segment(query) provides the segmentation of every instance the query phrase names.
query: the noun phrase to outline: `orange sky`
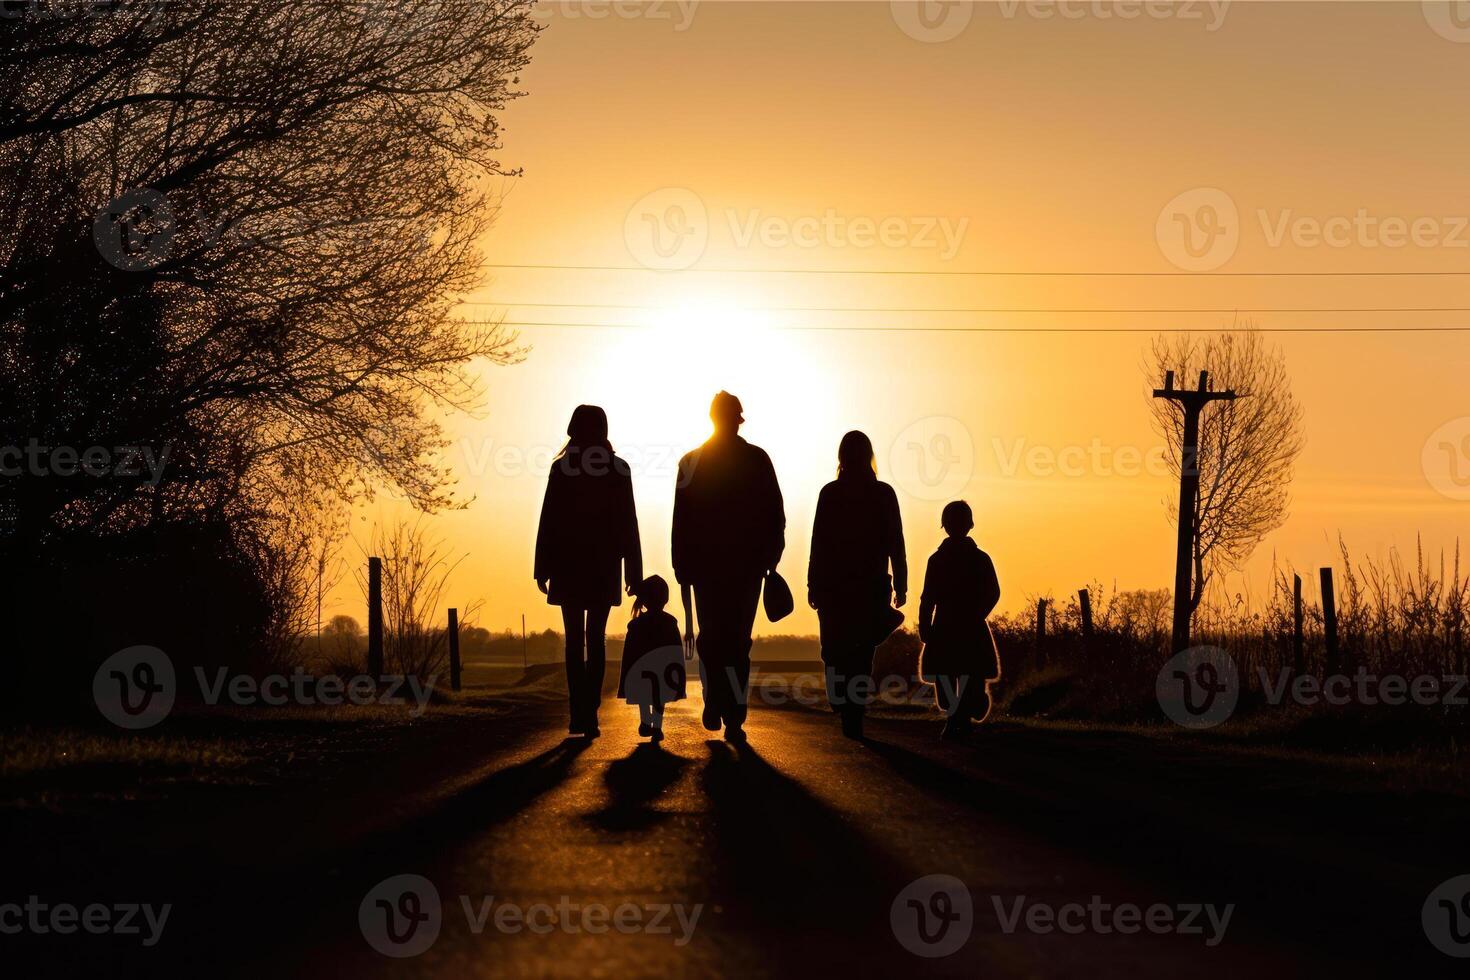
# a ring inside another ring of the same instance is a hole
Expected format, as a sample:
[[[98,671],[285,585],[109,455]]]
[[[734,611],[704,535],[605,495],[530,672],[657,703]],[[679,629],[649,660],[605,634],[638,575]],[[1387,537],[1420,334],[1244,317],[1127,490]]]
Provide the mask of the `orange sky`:
[[[453,577],[453,601],[485,601],[479,622],[491,628],[559,623],[531,582],[531,546],[548,461],[577,402],[604,405],[616,447],[633,461],[647,570],[666,574],[674,461],[706,435],[709,395],[724,386],[745,401],[748,438],[770,451],[788,503],[788,551],[781,568],[795,587],[803,583],[812,509],[844,430],[861,427],[878,446],[880,475],[900,491],[917,592],[944,500],[964,496],[976,508],[978,542],[995,557],[1008,609],[1033,592],[1068,593],[1094,579],[1126,589],[1169,585],[1174,539],[1163,504],[1176,491],[1156,465],[1140,364],[1150,334],[803,330],[788,327],[1220,327],[1233,314],[824,312],[835,308],[1241,309],[1267,327],[1470,325],[1470,313],[1250,313],[1268,308],[1465,307],[1470,278],[894,276],[893,271],[1376,272],[1470,269],[1467,96],[1470,85],[1470,29],[1416,3],[1127,5],[987,3],[917,10],[887,3],[549,4],[523,99],[506,113],[504,162],[526,172],[509,182],[485,251],[490,264],[602,265],[636,271],[493,269],[466,316],[644,327],[521,327],[530,358],[514,368],[487,368],[484,417],[447,420],[467,510],[435,516],[429,526],[468,555]],[[1390,546],[1452,546],[1468,514],[1437,447],[1469,434],[1470,333],[1277,334],[1307,418],[1291,517],[1247,566],[1251,588],[1265,588],[1272,552],[1306,570],[1332,560],[1339,531],[1359,554],[1384,555]],[[384,499],[359,511],[355,534],[404,510]],[[815,632],[815,615],[801,605],[779,631]],[[349,576],[327,612],[360,612]],[[781,270],[882,270],[885,274],[822,276]],[[1192,222],[1194,255],[1181,246],[1182,222]]]

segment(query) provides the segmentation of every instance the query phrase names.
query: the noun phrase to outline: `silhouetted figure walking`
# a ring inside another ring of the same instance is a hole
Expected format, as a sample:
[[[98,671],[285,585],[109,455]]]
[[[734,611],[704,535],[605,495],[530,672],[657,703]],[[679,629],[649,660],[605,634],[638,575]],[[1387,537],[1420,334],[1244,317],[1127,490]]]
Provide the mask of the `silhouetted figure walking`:
[[[863,432],[850,431],[842,438],[838,452],[838,477],[821,490],[814,520],[808,578],[808,602],[819,613],[821,652],[826,667],[828,704],[841,716],[844,735],[861,739],[866,706],[875,694],[872,672],[874,649],[902,622],[902,616],[890,604],[891,598],[900,607],[907,601],[907,565],[898,500],[891,486],[878,480],[872,444]]]
[[[725,726],[727,740],[742,741],[747,708],[752,631],[765,573],[774,570],[784,549],[785,511],[775,472],[767,454],[737,435],[744,413],[737,397],[721,390],[713,399],[710,412],[715,434],[702,446],[680,460],[673,515],[672,556],[677,581],[692,584],[699,631],[697,642],[705,701],[703,724],[711,732]]]
[[[937,702],[948,718],[942,735],[954,739],[967,734],[974,720],[984,720],[991,708],[989,682],[999,678],[999,661],[987,618],[999,601],[1000,590],[993,562],[968,535],[974,524],[971,508],[963,500],[946,504],[940,521],[948,536],[929,559],[921,599],[918,630],[924,643],[920,664],[921,677],[935,686]]]
[[[635,588],[634,616],[628,625],[622,658],[618,694],[626,703],[638,705],[640,713],[639,734],[656,742],[663,739],[664,705],[684,698],[686,691],[686,673],[683,644],[676,618],[664,610],[670,598],[668,584],[661,576],[652,575]]]
[[[641,551],[630,471],[625,461],[615,455],[608,439],[608,421],[602,408],[583,404],[575,410],[567,429],[568,443],[552,462],[537,535],[534,577],[551,604],[562,607],[566,646],[566,668],[571,719],[568,731],[593,737],[599,734],[597,717],[605,669],[605,633],[610,607],[620,605],[623,581],[630,592],[642,579]]]

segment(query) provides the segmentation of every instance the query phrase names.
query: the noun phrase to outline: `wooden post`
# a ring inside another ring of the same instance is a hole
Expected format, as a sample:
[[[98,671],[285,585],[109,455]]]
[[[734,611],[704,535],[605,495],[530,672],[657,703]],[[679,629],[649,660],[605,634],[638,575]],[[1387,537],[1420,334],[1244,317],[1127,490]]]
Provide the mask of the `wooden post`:
[[[1093,634],[1093,617],[1089,591],[1086,587],[1078,591],[1080,609],[1082,633],[1085,646],[1090,644]]]
[[[452,607],[448,611],[448,640],[451,689],[457,693],[461,688],[461,667],[459,641],[459,629],[457,609]]]
[[[369,557],[368,620],[368,674],[375,679],[381,678],[384,670],[383,652],[382,570],[380,557]]]
[[[526,639],[526,632],[525,615],[521,614],[522,633],[523,663],[523,669],[529,666],[528,665]]]
[[[1320,572],[1326,656],[1325,673],[1330,675],[1340,672],[1337,621],[1332,570],[1330,567],[1322,567]]]
[[[1301,675],[1304,671],[1304,646],[1302,592],[1302,583],[1299,574],[1293,574],[1293,665],[1295,675]]]
[[[1038,599],[1035,629],[1036,657],[1038,665],[1044,665],[1046,658],[1045,654],[1046,624],[1045,614],[1046,608],[1046,599]]]

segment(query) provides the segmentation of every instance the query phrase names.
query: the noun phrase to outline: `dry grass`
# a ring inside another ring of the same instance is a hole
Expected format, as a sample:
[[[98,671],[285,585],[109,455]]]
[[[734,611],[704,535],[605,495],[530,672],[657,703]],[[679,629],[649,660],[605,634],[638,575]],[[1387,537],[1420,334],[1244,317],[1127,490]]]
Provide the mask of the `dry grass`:
[[[194,773],[225,772],[242,768],[250,761],[233,740],[195,737],[140,737],[126,733],[99,733],[67,728],[43,729],[23,728],[0,733],[0,779],[8,780],[71,769],[91,769],[102,767],[152,768]]]
[[[1038,646],[1034,609],[1036,597],[1029,598],[1030,612],[993,619],[1005,668],[1003,707],[1012,715],[1135,724],[1161,721],[1154,694],[1157,672],[1169,655],[1169,594],[1165,591],[1109,594],[1098,584],[1091,585],[1095,635],[1084,644],[1077,596],[1047,603],[1047,638]],[[1293,639],[1292,569],[1274,568],[1269,592],[1259,599],[1246,592],[1210,594],[1195,616],[1194,643],[1218,646],[1229,652],[1240,670],[1242,701],[1233,724],[1245,724],[1269,707],[1271,731],[1314,732],[1323,742],[1370,739],[1385,745],[1410,744],[1426,735],[1458,737],[1466,725],[1466,708],[1446,705],[1284,707],[1267,703],[1265,681],[1276,684],[1283,672],[1326,676],[1329,672],[1317,574],[1303,574],[1303,650],[1297,665]],[[1465,674],[1467,612],[1470,608],[1470,577],[1460,567],[1458,547],[1431,560],[1418,548],[1411,563],[1395,550],[1386,560],[1356,559],[1340,541],[1342,560],[1335,568],[1340,655],[1336,673],[1440,677]]]

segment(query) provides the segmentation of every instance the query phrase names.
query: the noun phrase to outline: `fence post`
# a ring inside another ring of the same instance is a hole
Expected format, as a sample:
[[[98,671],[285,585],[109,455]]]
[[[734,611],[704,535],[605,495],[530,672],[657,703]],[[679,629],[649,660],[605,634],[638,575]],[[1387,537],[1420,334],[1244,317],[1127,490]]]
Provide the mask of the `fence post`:
[[[461,666],[459,642],[459,633],[458,614],[456,608],[449,608],[448,613],[448,641],[451,689],[457,693],[461,688]]]
[[[382,677],[384,668],[383,659],[383,623],[381,558],[370,556],[368,574],[368,674],[377,680]]]
[[[1046,606],[1046,599],[1038,599],[1036,617],[1035,636],[1038,666],[1044,666],[1046,658],[1044,646],[1046,637],[1046,620],[1045,616]]]
[[[1299,574],[1293,574],[1293,660],[1294,674],[1301,675],[1304,671],[1304,645],[1302,593],[1302,582]]]
[[[1331,675],[1336,673],[1340,670],[1337,622],[1332,569],[1324,566],[1320,571],[1326,657],[1325,674]]]
[[[1085,649],[1091,642],[1093,634],[1093,620],[1090,593],[1086,587],[1078,591],[1080,607],[1082,633]]]

